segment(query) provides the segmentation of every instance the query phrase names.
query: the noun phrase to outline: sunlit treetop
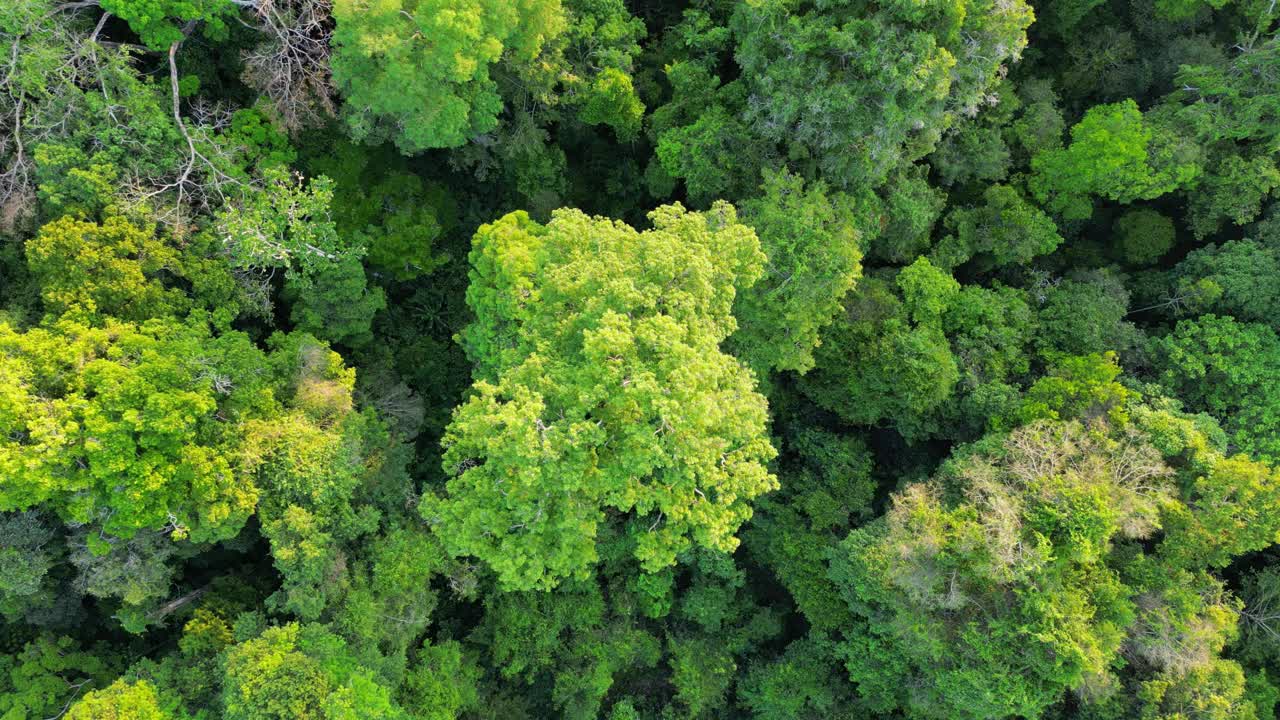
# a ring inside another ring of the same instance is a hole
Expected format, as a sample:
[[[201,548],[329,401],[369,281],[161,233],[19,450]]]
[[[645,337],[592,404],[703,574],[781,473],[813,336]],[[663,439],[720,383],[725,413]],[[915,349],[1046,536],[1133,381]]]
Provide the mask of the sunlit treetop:
[[[777,486],[764,464],[775,454],[764,432],[767,408],[750,372],[718,346],[737,326],[730,312],[737,290],[758,280],[764,259],[754,232],[739,222],[732,206],[719,202],[707,213],[692,213],[675,204],[652,212],[653,229],[639,231],[619,222],[562,209],[544,226],[517,212],[481,228],[474,238],[468,302],[477,318],[460,336],[476,366],[472,395],[457,410],[444,439],[447,494],[424,499],[421,509],[452,553],[474,555],[491,565],[506,588],[547,588],[567,577],[586,577],[597,558],[595,538],[609,517],[623,520],[642,566],[651,573],[672,564],[678,554],[696,545],[729,552],[737,545],[736,530],[751,514],[750,499]]]
[[[566,20],[558,0],[337,0],[333,10],[335,20],[333,66],[334,81],[345,99],[344,115],[352,137],[362,142],[392,141],[406,155],[432,148],[460,146],[473,137],[494,129],[504,105],[492,74],[494,64],[505,58],[514,67],[535,62],[545,42],[562,32]]]

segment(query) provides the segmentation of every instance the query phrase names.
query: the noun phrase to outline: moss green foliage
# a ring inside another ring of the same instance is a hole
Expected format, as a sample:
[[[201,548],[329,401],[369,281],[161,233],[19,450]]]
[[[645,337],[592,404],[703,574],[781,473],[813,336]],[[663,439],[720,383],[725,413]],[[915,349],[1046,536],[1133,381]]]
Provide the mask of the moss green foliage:
[[[1036,256],[1053,252],[1063,241],[1052,219],[1042,211],[1030,204],[1011,187],[997,184],[989,187],[983,194],[984,205],[956,210],[947,218],[946,225],[953,234],[943,238],[932,255],[942,267],[954,268],[980,255],[992,265],[1026,264]]]
[[[385,297],[381,288],[368,288],[364,268],[358,259],[348,257],[336,262],[324,264],[304,282],[289,280],[287,291],[293,297],[291,319],[298,329],[330,341],[353,347],[366,344],[372,339],[371,327],[375,314],[385,307]]]
[[[1188,297],[1184,313],[1192,313],[1210,311],[1244,321],[1274,324],[1275,310],[1280,300],[1280,292],[1262,280],[1270,271],[1280,271],[1280,257],[1272,244],[1247,238],[1206,246],[1192,251],[1174,269],[1172,295]]]
[[[946,205],[946,194],[929,184],[923,165],[909,165],[896,172],[892,182],[894,190],[887,196],[859,213],[870,241],[867,254],[877,260],[897,264],[905,264],[924,253],[930,245],[932,231]]]
[[[341,141],[334,147],[323,141],[307,163],[311,172],[334,180],[334,194],[330,210],[338,236],[365,249],[365,262],[380,272],[389,273],[397,279],[409,280],[431,272],[448,259],[438,245],[439,238],[456,220],[456,207],[447,190],[439,184],[426,181],[410,171],[404,158],[386,147],[378,153],[346,141]]]
[[[743,206],[744,221],[753,227],[769,260],[763,279],[741,293],[734,310],[742,325],[731,341],[737,353],[761,371],[774,369],[804,372],[813,366],[812,350],[821,343],[820,333],[840,309],[842,300],[861,274],[861,248],[854,203],[841,194],[828,195],[821,183],[806,192],[801,178],[789,174],[766,175],[765,196]]]
[[[0,587],[0,611],[8,618],[21,619],[29,611],[52,603],[51,573],[60,559],[57,546],[53,542],[56,535],[54,528],[36,513],[28,511],[8,514],[0,522],[0,570],[4,578]]]
[[[80,648],[71,637],[42,634],[16,648],[0,662],[0,690],[0,708],[7,716],[17,718],[51,716],[61,712],[77,699],[79,693],[87,687],[106,687],[118,672],[116,659],[105,653]]]
[[[1258,217],[1267,198],[1280,188],[1280,171],[1277,167],[1275,159],[1264,155],[1245,160],[1238,155],[1229,155],[1211,168],[1200,190],[1191,199],[1190,221],[1192,232],[1199,238],[1206,238],[1228,222],[1238,226],[1247,224]]]
[[[1117,275],[1109,271],[1081,273],[1075,276],[1057,280],[1050,287],[1036,288],[1033,292],[1039,303],[1038,321],[1035,341],[1040,352],[1047,358],[1051,359],[1065,355],[1084,355],[1128,350],[1137,341],[1132,326],[1128,321],[1129,293]]]
[[[1270,13],[1260,7],[1256,17],[1260,26],[1249,31],[1257,34],[1246,52],[1234,54],[1228,62],[1194,63],[1179,67],[1174,78],[1175,88],[1163,101],[1162,111],[1167,112],[1171,119],[1202,142],[1225,148],[1221,141],[1230,140],[1241,142],[1257,141],[1271,153],[1280,130],[1275,123],[1275,101],[1280,95],[1280,78],[1274,74],[1274,65],[1280,54],[1280,42],[1272,36],[1269,40],[1258,33],[1276,20],[1273,8]]]
[[[823,345],[816,351],[817,368],[803,379],[802,387],[814,401],[854,424],[875,424],[886,420],[901,426],[905,432],[918,436],[929,433],[931,412],[949,398],[959,378],[959,370],[942,327],[943,313],[961,287],[952,277],[922,258],[899,272],[892,285],[880,279],[864,279],[856,292],[847,298],[845,311],[831,328]]]
[[[665,68],[666,79],[672,89],[671,101],[655,111],[649,120],[655,136],[655,161],[648,170],[650,192],[657,197],[666,197],[674,187],[676,178],[682,180],[691,201],[700,207],[719,197],[739,195],[757,183],[759,170],[762,164],[761,151],[747,125],[739,116],[739,108],[744,101],[746,89],[740,81],[725,84],[702,63],[676,61]]]
[[[883,179],[895,164],[925,156],[959,114],[977,112],[1003,63],[1017,58],[1026,44],[1025,31],[1032,19],[1031,7],[1023,3],[968,2],[912,6],[892,4],[871,7],[855,2],[799,2],[792,0],[737,4],[731,26],[739,40],[734,53],[755,101],[748,103],[746,117],[760,137],[784,144],[788,157],[819,168],[837,186]]]
[[[1172,248],[1175,242],[1175,226],[1170,218],[1150,209],[1139,209],[1127,212],[1117,220],[1114,226],[1124,258],[1130,263],[1143,265],[1155,262]]]
[[[0,720],[1268,720],[1280,704],[1280,9],[1270,0],[0,0]]]

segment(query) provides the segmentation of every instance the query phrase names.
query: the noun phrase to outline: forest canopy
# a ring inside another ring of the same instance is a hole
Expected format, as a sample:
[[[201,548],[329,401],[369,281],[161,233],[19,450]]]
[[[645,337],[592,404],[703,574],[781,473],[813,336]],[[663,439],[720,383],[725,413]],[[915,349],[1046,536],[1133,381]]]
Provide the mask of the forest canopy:
[[[1280,6],[1263,0],[0,0],[0,720],[855,720],[1270,720],[1280,706]]]

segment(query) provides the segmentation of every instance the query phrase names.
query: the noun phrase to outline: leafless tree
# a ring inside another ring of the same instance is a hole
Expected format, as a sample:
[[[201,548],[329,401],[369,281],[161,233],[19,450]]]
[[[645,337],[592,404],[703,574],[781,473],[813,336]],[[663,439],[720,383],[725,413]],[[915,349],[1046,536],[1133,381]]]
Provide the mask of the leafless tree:
[[[333,27],[331,0],[233,0],[239,5],[252,11],[259,22],[257,28],[266,35],[264,40],[243,56],[245,67],[242,79],[269,100],[276,120],[290,132],[321,123],[334,114],[334,91],[329,70],[330,41]]]
[[[1252,576],[1246,582],[1245,605],[1240,614],[1242,631],[1246,639],[1254,637],[1262,638],[1264,642],[1280,645],[1280,576],[1261,573]]]
[[[1138,610],[1138,619],[1131,628],[1123,651],[1132,660],[1139,661],[1158,669],[1181,673],[1208,664],[1220,650],[1227,623],[1234,624],[1237,615],[1229,610],[1221,587],[1202,591],[1206,607],[1214,609],[1188,617],[1184,616],[1169,599],[1164,592],[1150,591],[1139,594],[1135,599]]]
[[[380,416],[389,421],[395,431],[406,439],[413,439],[418,433],[425,416],[424,402],[406,383],[387,372],[375,378],[370,385],[369,399],[379,411]]]

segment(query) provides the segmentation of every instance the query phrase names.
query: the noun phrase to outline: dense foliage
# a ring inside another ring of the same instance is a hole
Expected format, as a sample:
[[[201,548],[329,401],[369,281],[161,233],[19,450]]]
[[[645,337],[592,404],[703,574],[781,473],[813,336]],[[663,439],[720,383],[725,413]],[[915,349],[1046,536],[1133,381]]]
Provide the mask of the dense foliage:
[[[1280,6],[1258,0],[0,0],[0,720],[577,720],[812,719],[1268,720],[1280,702]]]

